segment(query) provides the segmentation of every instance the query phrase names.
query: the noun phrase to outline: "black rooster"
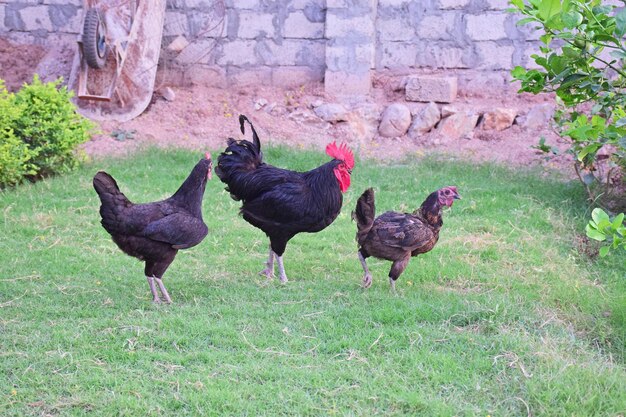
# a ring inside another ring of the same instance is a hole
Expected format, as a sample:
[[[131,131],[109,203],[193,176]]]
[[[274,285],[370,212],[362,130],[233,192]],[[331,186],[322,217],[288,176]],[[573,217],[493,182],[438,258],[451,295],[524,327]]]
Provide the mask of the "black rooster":
[[[98,172],[93,179],[93,185],[101,200],[100,212],[102,225],[122,251],[145,262],[145,274],[155,303],[161,302],[155,287],[156,282],[166,302],[171,304],[171,299],[162,281],[163,275],[174,259],[179,249],[187,249],[200,243],[208,233],[208,229],[202,218],[202,200],[207,182],[211,177],[212,161],[208,152],[206,158],[199,161],[188,177],[172,197],[164,200],[145,204],[134,204],[121,192],[115,180],[106,172]]]
[[[388,260],[393,262],[389,275],[390,285],[395,292],[395,282],[405,269],[411,257],[428,252],[434,247],[438,240],[440,230],[443,224],[441,213],[443,207],[451,207],[455,199],[461,199],[455,186],[448,186],[440,189],[430,194],[418,209],[411,214],[388,211],[375,218],[374,192],[372,188],[367,189],[358,200],[355,211],[351,214],[357,222],[357,233],[356,237],[359,247],[358,256],[364,271],[363,286],[368,289],[372,283],[372,278],[366,263],[366,258],[372,256],[376,258]]]
[[[248,122],[251,126],[253,141],[228,139],[228,146],[219,157],[215,171],[221,181],[225,183],[233,199],[242,202],[240,212],[246,221],[263,231],[270,238],[270,248],[267,266],[261,273],[270,279],[274,272],[274,255],[278,263],[281,283],[288,281],[284,268],[282,257],[288,242],[292,237],[301,232],[311,233],[321,231],[333,222],[340,212],[343,200],[342,193],[349,188],[351,171],[354,165],[354,157],[350,149],[344,144],[338,147],[334,142],[326,146],[326,153],[334,159],[319,167],[307,172],[299,172],[278,168],[264,163],[260,141],[253,125],[244,115],[239,117],[241,131],[245,134],[244,123]]]

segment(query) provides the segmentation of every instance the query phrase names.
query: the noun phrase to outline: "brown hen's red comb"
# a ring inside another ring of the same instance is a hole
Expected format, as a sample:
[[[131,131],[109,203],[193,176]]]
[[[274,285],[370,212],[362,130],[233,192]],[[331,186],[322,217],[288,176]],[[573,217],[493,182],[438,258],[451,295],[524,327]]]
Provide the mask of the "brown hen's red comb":
[[[352,152],[350,148],[344,143],[343,143],[338,147],[335,142],[329,143],[326,148],[326,153],[331,157],[343,161],[350,170],[354,167],[354,157]]]

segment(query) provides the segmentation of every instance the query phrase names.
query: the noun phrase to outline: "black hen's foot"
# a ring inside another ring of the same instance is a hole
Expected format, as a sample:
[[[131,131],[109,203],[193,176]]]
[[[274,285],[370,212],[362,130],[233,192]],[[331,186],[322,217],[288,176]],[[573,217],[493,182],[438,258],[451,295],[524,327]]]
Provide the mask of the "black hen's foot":
[[[371,274],[365,274],[363,278],[362,285],[362,287],[366,289],[371,287],[373,281],[372,276]]]

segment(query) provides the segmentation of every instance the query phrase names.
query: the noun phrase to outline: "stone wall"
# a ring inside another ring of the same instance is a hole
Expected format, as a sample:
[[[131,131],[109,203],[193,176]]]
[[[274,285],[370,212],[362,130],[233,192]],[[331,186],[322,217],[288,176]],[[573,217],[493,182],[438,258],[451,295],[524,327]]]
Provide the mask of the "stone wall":
[[[516,65],[530,65],[529,55],[536,50],[536,37],[516,25],[517,17],[506,12],[507,0],[168,0],[163,44],[162,67],[169,69],[175,82],[189,80],[225,86],[231,83],[250,84],[298,85],[310,81],[324,81],[328,92],[367,94],[371,85],[373,72],[390,72],[394,74],[440,70],[460,74],[460,86],[471,83],[474,76],[465,74],[487,73],[498,77],[505,85],[508,71]],[[0,0],[0,35],[20,43],[35,43],[44,45],[75,44],[82,22],[82,0]]]

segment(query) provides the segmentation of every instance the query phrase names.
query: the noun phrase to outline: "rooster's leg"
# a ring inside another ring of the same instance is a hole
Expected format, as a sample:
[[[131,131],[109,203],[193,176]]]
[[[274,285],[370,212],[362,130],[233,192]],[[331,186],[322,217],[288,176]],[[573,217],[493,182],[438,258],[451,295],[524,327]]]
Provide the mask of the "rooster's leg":
[[[150,276],[146,276],[152,294],[153,296],[153,302],[156,303],[160,303],[161,301],[158,295],[154,282],[154,277]]]
[[[260,272],[259,271],[259,275],[263,275],[270,279],[274,276],[274,253],[270,245],[268,260],[266,264],[266,268]]]
[[[170,304],[173,302],[172,301],[161,279],[157,277],[154,277],[164,298],[166,303]]]
[[[280,278],[281,283],[285,283],[288,282],[288,279],[286,275],[283,263],[282,256],[278,256],[277,254],[276,258],[277,258],[279,270]]]
[[[361,252],[362,251],[358,251],[358,256],[364,271],[363,283],[362,284],[363,288],[369,288],[372,284],[372,276],[367,266],[365,258]]]

